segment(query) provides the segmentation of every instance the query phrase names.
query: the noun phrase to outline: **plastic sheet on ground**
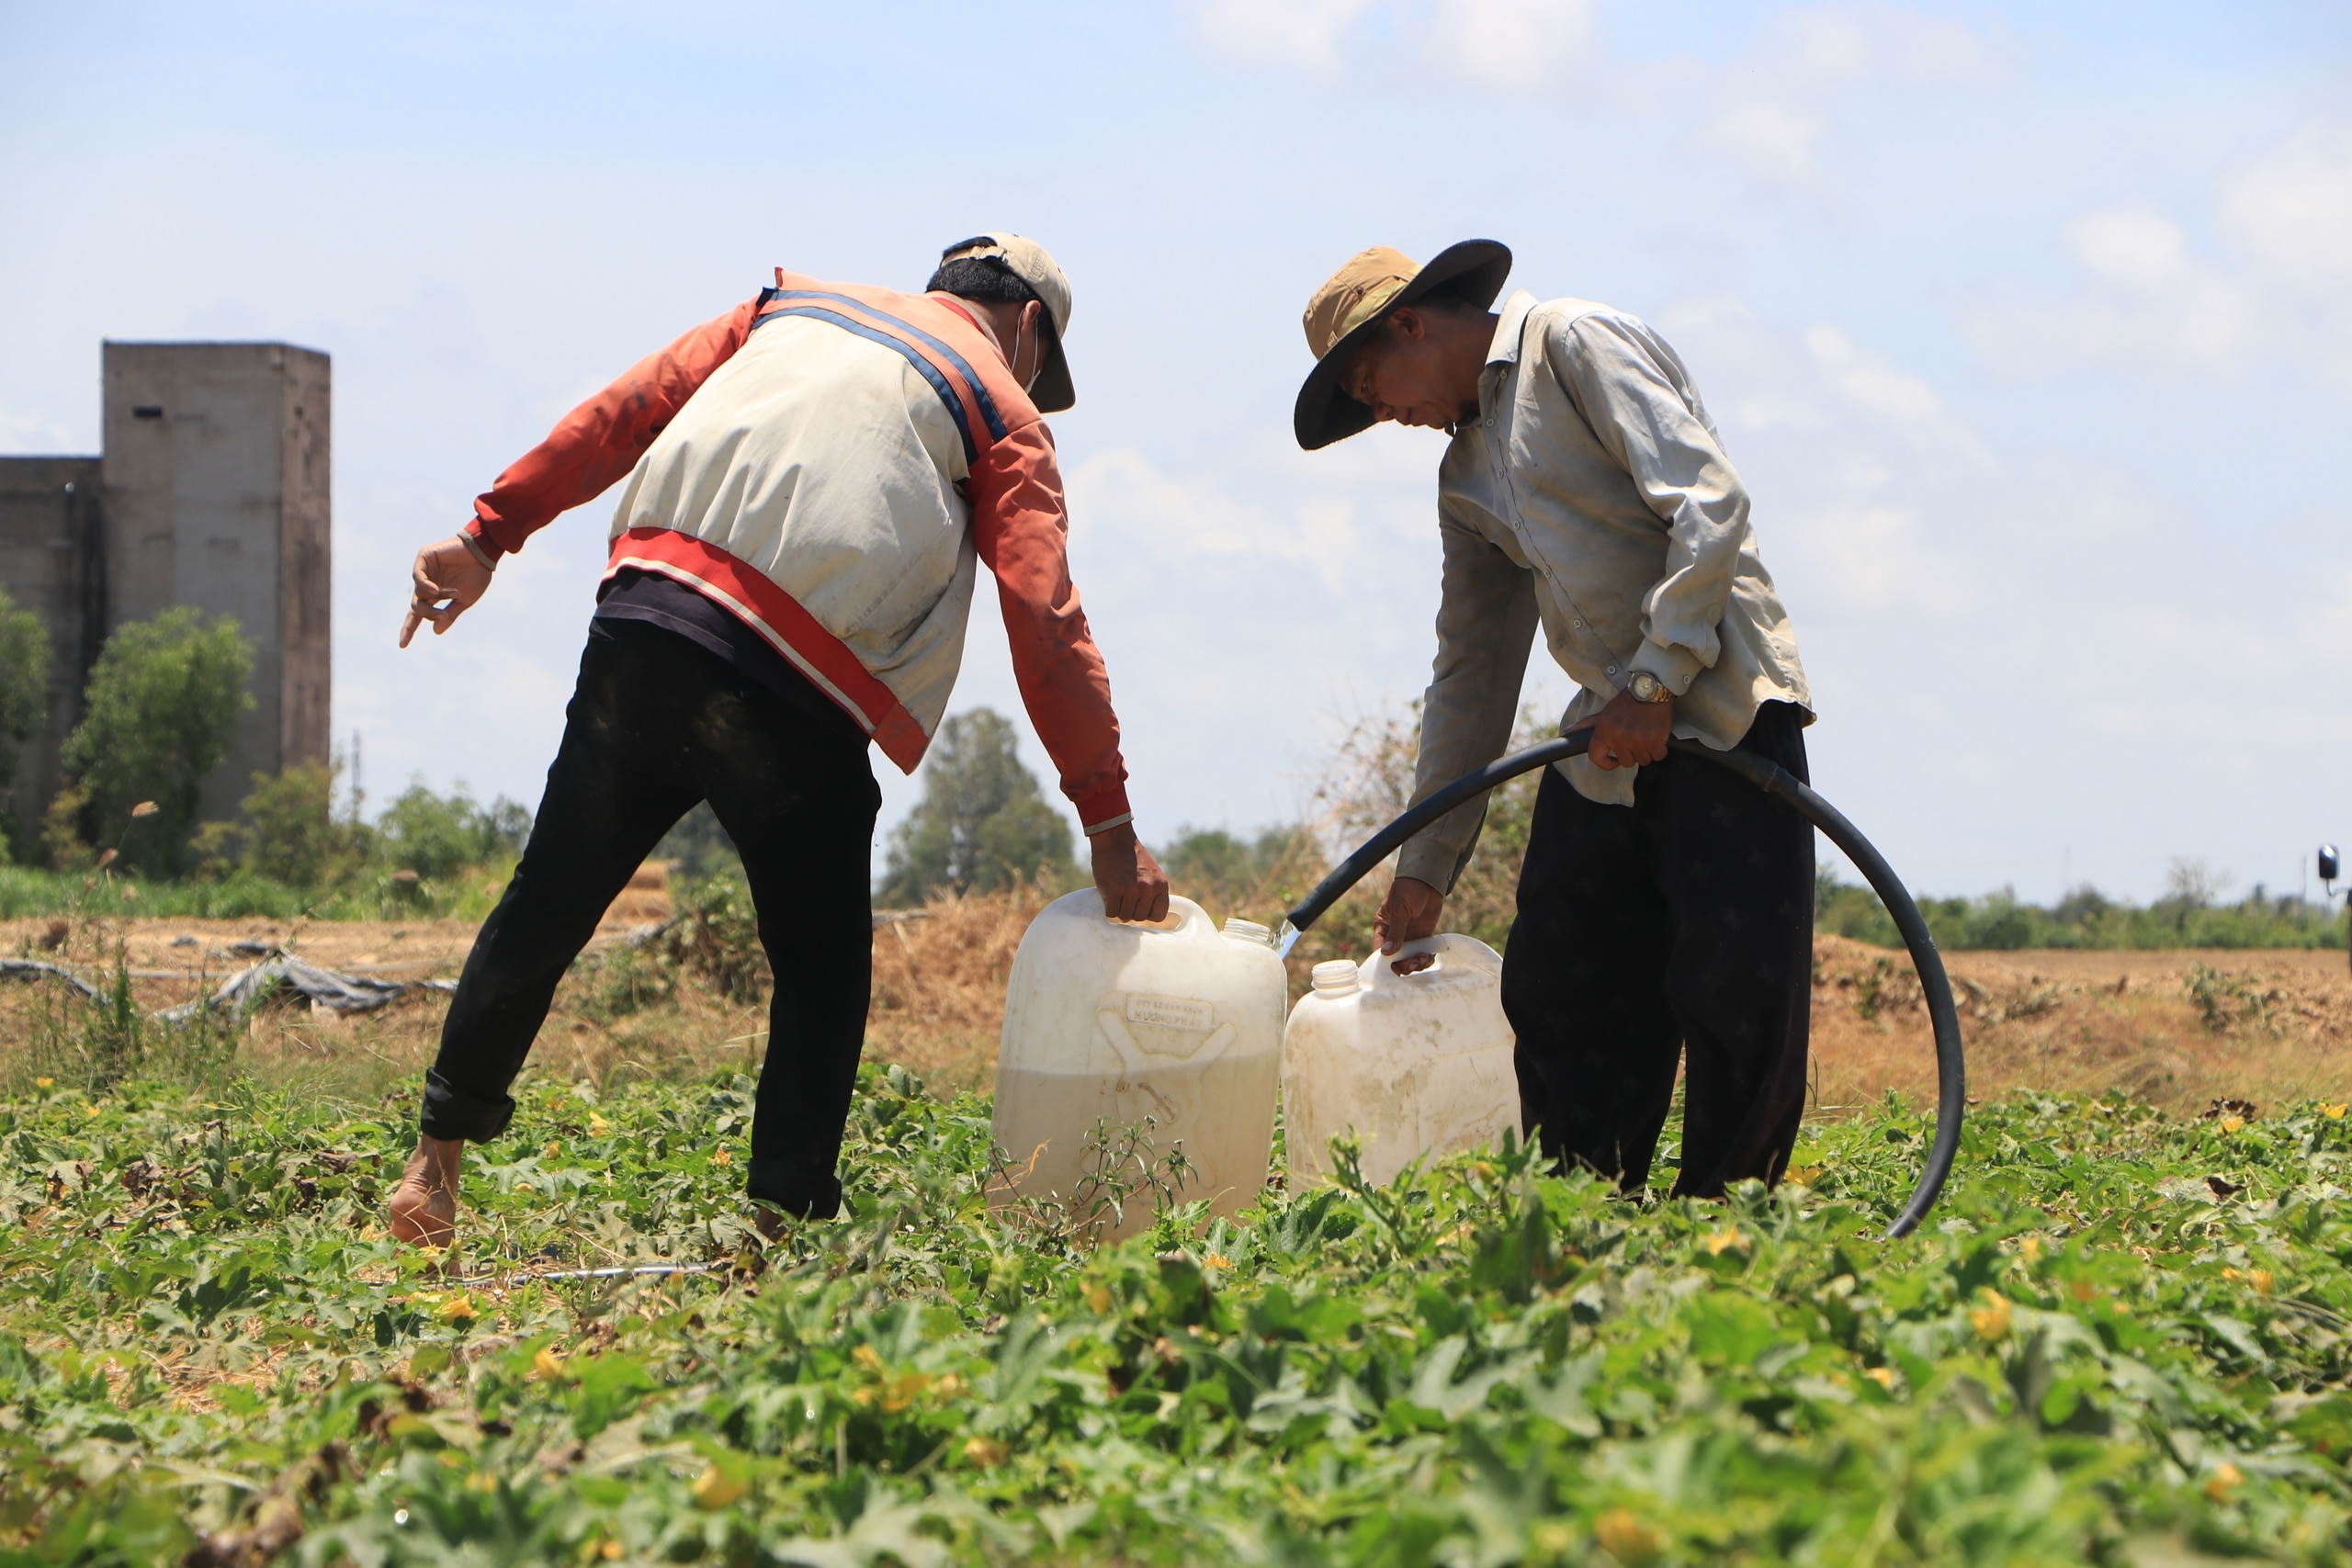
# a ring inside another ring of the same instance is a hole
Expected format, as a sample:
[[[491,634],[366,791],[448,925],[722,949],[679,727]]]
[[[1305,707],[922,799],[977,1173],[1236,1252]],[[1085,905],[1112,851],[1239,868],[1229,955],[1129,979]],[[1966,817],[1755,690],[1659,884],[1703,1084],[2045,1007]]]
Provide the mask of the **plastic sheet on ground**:
[[[176,1021],[194,1015],[201,1008],[243,1011],[258,1001],[275,986],[285,985],[321,1007],[340,1014],[371,1011],[416,988],[455,991],[455,982],[442,979],[403,983],[347,975],[324,969],[282,949],[226,980],[210,998],[167,1010],[161,1016]]]
[[[61,978],[90,999],[96,999],[100,993],[95,986],[62,966],[42,961],[17,958],[0,959],[0,979],[27,980],[44,978]]]

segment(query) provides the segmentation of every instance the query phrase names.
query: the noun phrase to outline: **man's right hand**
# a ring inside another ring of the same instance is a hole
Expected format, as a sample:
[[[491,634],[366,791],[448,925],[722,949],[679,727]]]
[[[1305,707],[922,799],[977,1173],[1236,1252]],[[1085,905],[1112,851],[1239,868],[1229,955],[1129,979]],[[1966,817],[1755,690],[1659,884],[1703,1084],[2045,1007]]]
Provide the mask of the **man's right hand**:
[[[493,576],[460,538],[454,536],[420,550],[413,566],[413,597],[400,635],[399,647],[406,649],[419,625],[430,620],[437,636],[445,633],[456,619],[482,597]]]
[[[1114,919],[1155,923],[1167,918],[1170,892],[1166,875],[1129,823],[1091,836],[1090,840],[1094,884],[1101,894],[1106,915]]]
[[[1398,876],[1393,882],[1375,916],[1375,930],[1383,954],[1395,953],[1403,943],[1424,938],[1435,933],[1445,897],[1435,886],[1416,878]],[[1408,975],[1430,966],[1435,955],[1420,953],[1396,960],[1390,967],[1398,975]]]

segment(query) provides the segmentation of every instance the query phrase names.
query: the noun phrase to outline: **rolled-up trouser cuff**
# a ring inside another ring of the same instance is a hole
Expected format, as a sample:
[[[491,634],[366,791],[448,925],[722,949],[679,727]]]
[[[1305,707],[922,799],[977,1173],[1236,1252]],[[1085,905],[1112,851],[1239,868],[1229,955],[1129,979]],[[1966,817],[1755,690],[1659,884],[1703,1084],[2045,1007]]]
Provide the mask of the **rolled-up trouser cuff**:
[[[514,1100],[506,1095],[487,1099],[468,1094],[453,1087],[437,1070],[427,1070],[420,1130],[427,1137],[483,1142],[504,1133],[516,1109]]]
[[[842,1190],[838,1179],[829,1176],[813,1179],[804,1172],[794,1170],[786,1159],[754,1156],[750,1163],[746,1190],[749,1197],[805,1219],[831,1219],[839,1213]]]

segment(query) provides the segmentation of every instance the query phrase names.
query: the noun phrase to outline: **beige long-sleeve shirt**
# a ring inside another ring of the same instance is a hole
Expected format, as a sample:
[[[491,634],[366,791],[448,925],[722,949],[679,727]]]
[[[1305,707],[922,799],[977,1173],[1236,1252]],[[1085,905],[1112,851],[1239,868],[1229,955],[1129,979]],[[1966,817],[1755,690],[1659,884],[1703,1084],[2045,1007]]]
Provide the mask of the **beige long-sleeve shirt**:
[[[1521,290],[1505,301],[1479,386],[1479,417],[1460,426],[1441,464],[1439,513],[1444,561],[1437,655],[1423,709],[1415,798],[1499,757],[1510,737],[1531,645],[1539,625],[1553,658],[1582,688],[1561,719],[1563,729],[1600,709],[1641,670],[1656,675],[1677,694],[1674,733],[1726,750],[1739,743],[1761,704],[1778,699],[1813,707],[1788,615],[1757,550],[1747,494],[1681,361],[1649,326],[1631,315],[1574,298],[1542,302]],[[1451,813],[1404,846],[1397,872],[1448,890],[1467,862],[1484,821],[1484,800]],[[1631,805],[1636,769],[1603,773],[1580,757],[1559,766],[1577,792],[1600,804]]]

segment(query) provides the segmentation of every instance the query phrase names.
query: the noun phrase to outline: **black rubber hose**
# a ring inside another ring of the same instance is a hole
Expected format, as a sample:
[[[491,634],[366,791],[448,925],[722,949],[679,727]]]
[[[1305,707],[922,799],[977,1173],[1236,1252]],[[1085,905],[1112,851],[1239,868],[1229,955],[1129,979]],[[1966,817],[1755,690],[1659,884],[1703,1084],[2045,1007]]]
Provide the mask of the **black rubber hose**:
[[[1894,871],[1865,837],[1823,796],[1769,760],[1742,751],[1720,751],[1695,741],[1677,739],[1669,742],[1671,750],[1729,769],[1808,818],[1859,868],[1894,919],[1916,966],[1933,1026],[1939,1087],[1936,1132],[1925,1169],[1909,1200],[1886,1234],[1890,1240],[1913,1232],[1934,1204],[1949,1176],[1959,1145],[1966,1101],[1963,1046],[1950,982],[1924,918]],[[1287,917],[1290,927],[1303,931],[1385,857],[1440,817],[1521,773],[1586,752],[1590,731],[1579,731],[1509,756],[1462,777],[1413,806],[1368,840],[1329,874]]]

